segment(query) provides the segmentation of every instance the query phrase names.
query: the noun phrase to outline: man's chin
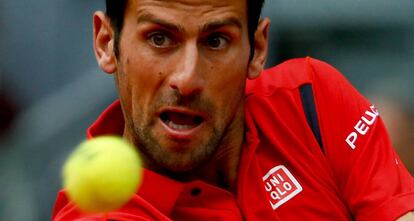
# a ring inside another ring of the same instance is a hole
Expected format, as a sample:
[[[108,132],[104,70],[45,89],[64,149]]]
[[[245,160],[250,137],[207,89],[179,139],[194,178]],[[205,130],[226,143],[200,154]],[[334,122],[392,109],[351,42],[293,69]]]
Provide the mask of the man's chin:
[[[157,136],[145,136],[141,138],[146,138],[141,140],[146,142],[141,143],[141,149],[157,169],[169,173],[187,173],[192,171],[196,171],[208,164],[213,157],[218,147],[219,140],[215,132],[212,136],[205,136],[209,138],[203,140],[199,139],[187,141],[186,142],[169,139],[161,134],[157,134]],[[158,140],[154,138],[158,136]]]
[[[172,157],[167,160],[168,161],[163,160],[160,163],[162,167],[172,172],[179,173],[184,173],[194,171],[205,165],[208,161],[207,157],[206,157],[202,159],[188,159],[184,156],[179,157],[175,156],[177,157]]]

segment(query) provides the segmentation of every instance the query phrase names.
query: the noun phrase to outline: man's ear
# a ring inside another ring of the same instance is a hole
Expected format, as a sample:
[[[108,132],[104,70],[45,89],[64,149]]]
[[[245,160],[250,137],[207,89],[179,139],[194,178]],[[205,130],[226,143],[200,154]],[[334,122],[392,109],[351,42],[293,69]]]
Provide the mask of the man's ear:
[[[270,21],[268,18],[260,19],[257,29],[255,33],[255,37],[254,44],[252,47],[254,47],[254,54],[249,64],[247,77],[250,79],[253,79],[259,76],[263,69],[266,61],[268,50],[268,31],[270,23]]]
[[[94,50],[97,61],[99,66],[104,72],[108,73],[112,73],[116,72],[116,64],[117,60],[114,51],[114,33],[112,28],[109,19],[102,10],[94,13],[93,20],[93,35]]]

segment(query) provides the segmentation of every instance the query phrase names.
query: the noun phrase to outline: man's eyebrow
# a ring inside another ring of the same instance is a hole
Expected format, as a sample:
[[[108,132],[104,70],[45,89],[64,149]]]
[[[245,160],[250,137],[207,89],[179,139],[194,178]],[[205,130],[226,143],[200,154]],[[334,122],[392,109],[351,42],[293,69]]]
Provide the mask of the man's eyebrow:
[[[143,13],[139,15],[137,19],[137,23],[143,23],[147,22],[150,23],[154,23],[156,24],[172,31],[179,32],[183,32],[184,30],[184,29],[181,25],[177,25],[169,22],[168,21],[161,18],[159,18],[152,14],[148,13]]]
[[[238,28],[238,29],[242,29],[242,25],[240,21],[236,18],[234,17],[230,17],[224,19],[211,22],[208,23],[203,25],[200,30],[202,32],[210,32],[220,28],[224,26],[234,26]]]

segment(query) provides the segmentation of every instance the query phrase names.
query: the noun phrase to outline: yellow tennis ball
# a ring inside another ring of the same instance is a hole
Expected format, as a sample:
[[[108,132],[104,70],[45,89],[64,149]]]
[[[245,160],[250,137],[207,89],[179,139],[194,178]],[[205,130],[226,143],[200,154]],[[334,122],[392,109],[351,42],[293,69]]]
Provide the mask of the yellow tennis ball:
[[[84,212],[94,213],[109,212],[120,208],[130,199],[136,191],[141,180],[141,161],[134,147],[119,137],[111,136],[104,136],[85,141],[79,145],[73,153],[69,157],[63,168],[63,184],[70,199]]]

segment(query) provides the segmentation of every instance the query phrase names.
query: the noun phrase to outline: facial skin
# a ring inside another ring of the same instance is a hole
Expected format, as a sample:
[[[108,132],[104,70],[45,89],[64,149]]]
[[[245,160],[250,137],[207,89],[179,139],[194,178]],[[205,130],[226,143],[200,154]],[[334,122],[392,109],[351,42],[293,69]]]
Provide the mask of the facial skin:
[[[125,120],[124,137],[136,145],[144,158],[146,168],[179,179],[192,179],[196,177],[214,183],[222,182],[220,176],[224,176],[224,182],[231,186],[234,182],[244,134],[244,93],[246,78],[256,78],[260,73],[266,58],[267,48],[267,30],[270,22],[266,19],[261,21],[256,34],[254,57],[249,61],[250,49],[247,30],[246,1],[234,0],[182,0],[178,1],[160,0],[131,0],[127,7],[119,46],[120,54],[118,59],[113,52],[114,34],[107,17],[101,11],[94,14],[94,40],[95,52],[99,66],[107,73],[114,73]]]

